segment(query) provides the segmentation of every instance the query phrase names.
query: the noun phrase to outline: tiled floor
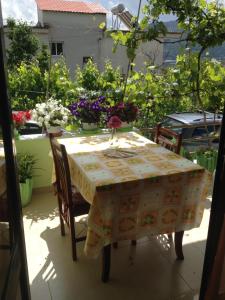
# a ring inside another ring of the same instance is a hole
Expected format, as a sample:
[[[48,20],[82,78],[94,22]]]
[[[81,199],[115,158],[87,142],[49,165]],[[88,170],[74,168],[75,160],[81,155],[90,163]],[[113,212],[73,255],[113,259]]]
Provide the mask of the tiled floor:
[[[201,227],[185,233],[183,247],[185,260],[181,262],[176,261],[173,245],[169,244],[165,236],[147,237],[139,240],[136,247],[131,246],[129,242],[120,242],[118,249],[112,251],[112,263],[110,281],[106,284],[101,283],[101,256],[96,260],[87,259],[83,252],[84,242],[78,243],[78,253],[79,259],[76,263],[72,261],[69,235],[61,238],[57,210],[57,203],[55,197],[50,193],[33,195],[32,203],[24,209],[24,222],[32,300],[70,300],[74,299],[79,300],[113,300],[127,299],[132,300],[140,299],[161,300],[190,300],[198,299],[198,293],[200,284],[208,222],[210,210],[210,200],[207,199],[206,207]],[[86,224],[81,224],[82,231]]]

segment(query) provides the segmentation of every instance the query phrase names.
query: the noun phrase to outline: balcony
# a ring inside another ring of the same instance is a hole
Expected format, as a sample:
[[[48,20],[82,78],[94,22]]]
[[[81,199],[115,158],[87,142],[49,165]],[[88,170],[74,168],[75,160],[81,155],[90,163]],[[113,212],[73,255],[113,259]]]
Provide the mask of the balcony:
[[[138,240],[136,247],[131,246],[130,242],[120,242],[118,248],[112,250],[112,263],[110,280],[107,284],[101,283],[102,256],[95,260],[87,259],[83,252],[84,242],[78,243],[78,262],[73,262],[71,256],[70,238],[68,232],[65,237],[61,236],[60,232],[56,198],[51,191],[42,193],[34,193],[31,203],[23,211],[29,273],[32,300],[47,299],[59,300],[86,299],[142,299],[163,300],[198,299],[208,226],[211,198],[207,198],[203,220],[200,228],[185,232],[183,246],[185,261],[175,261],[175,253],[173,243],[165,236],[151,236]],[[80,219],[78,232],[85,231],[85,216]]]

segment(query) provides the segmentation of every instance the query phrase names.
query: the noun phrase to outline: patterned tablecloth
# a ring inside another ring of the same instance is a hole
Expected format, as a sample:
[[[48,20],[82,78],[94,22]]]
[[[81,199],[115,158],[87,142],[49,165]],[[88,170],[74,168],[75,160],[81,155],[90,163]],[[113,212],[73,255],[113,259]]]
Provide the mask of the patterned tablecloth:
[[[6,181],[5,170],[5,166],[4,149],[3,147],[0,143],[0,197],[6,190]]]
[[[91,204],[88,220],[88,229],[85,250],[86,255],[90,257],[97,257],[103,246],[115,241],[136,239],[148,234],[167,233],[191,229],[200,226],[209,186],[211,185],[211,175],[203,168],[182,157],[171,152],[136,133],[132,132],[118,134],[119,139],[118,143],[121,148],[136,153],[133,157],[125,158],[113,158],[106,156],[106,151],[110,146],[109,135],[82,137],[60,140],[66,147],[68,154],[72,180],[76,185],[85,199]]]

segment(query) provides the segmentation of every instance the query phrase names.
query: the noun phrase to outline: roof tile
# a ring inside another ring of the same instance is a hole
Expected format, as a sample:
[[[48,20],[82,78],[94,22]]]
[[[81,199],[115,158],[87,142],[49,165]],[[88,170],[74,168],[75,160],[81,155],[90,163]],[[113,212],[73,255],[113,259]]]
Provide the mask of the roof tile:
[[[77,13],[90,14],[106,14],[108,11],[102,6],[100,4],[81,1],[77,1],[59,0],[36,0],[37,5],[40,10],[47,11],[69,12]]]

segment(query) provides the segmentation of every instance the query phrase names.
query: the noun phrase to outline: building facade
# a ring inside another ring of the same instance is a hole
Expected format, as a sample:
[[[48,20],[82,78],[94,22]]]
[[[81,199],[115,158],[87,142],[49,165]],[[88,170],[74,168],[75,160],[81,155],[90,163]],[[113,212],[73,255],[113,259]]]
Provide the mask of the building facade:
[[[124,74],[126,74],[128,63],[125,47],[118,46],[117,51],[113,54],[113,41],[109,34],[98,27],[102,22],[107,23],[107,15],[108,11],[100,5],[95,3],[58,0],[36,0],[38,19],[38,25],[32,29],[34,33],[42,43],[48,45],[52,58],[53,62],[63,55],[72,76],[75,70],[78,65],[82,67],[89,58],[92,58],[101,71],[104,65],[105,60],[111,60],[114,67],[119,66]],[[141,45],[137,52],[135,62],[137,71],[144,68],[144,62],[152,60],[156,66],[163,64],[163,45],[157,42],[149,42]],[[8,46],[9,41],[6,40],[6,46]]]

